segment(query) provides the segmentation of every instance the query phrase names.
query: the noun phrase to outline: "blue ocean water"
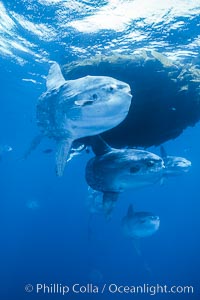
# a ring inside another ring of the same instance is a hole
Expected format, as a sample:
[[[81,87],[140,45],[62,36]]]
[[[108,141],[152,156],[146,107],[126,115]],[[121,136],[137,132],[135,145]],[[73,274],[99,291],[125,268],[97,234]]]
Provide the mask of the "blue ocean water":
[[[56,178],[54,162],[55,146],[53,141],[47,139],[24,161],[23,156],[31,141],[39,132],[36,122],[35,112],[38,97],[45,91],[45,79],[49,69],[49,61],[56,61],[61,65],[81,59],[87,59],[97,55],[129,55],[138,50],[156,50],[174,61],[193,66],[199,70],[200,30],[200,6],[198,0],[167,0],[163,2],[152,0],[67,1],[63,0],[0,1],[0,63],[1,101],[0,118],[1,146],[9,145],[13,150],[2,152],[0,164],[1,191],[0,196],[1,245],[0,250],[0,300],[26,299],[142,299],[199,299],[200,294],[199,279],[200,262],[199,258],[200,248],[199,238],[200,224],[199,211],[200,207],[199,174],[200,161],[199,154],[199,124],[185,130],[183,134],[174,140],[168,141],[165,145],[169,154],[185,157],[192,161],[192,167],[189,173],[168,180],[162,185],[156,185],[134,191],[126,191],[121,195],[111,221],[107,223],[103,216],[99,215],[90,216],[87,205],[88,188],[85,179],[85,166],[92,154],[84,153],[70,161],[62,178]],[[41,284],[49,286],[55,284],[72,286],[76,283],[82,286],[92,283],[100,287],[111,284],[122,286],[144,285],[193,286],[194,293],[159,294],[155,295],[105,292],[104,294],[70,292],[64,296],[58,292],[36,292],[36,285]],[[120,225],[121,219],[125,216],[129,203],[133,203],[136,210],[152,211],[160,216],[161,222],[159,231],[151,237],[142,240],[139,246],[141,255],[138,254],[132,242],[123,236]],[[33,292],[26,292],[25,288],[28,283],[33,286]],[[151,147],[152,151],[159,154],[159,148]],[[43,152],[47,149],[53,149],[48,155]]]

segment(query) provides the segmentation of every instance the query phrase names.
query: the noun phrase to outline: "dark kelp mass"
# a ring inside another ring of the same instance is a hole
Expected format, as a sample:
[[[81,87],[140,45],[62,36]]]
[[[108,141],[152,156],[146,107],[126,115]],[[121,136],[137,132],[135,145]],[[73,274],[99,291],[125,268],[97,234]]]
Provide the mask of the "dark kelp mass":
[[[128,83],[131,87],[133,97],[129,113],[125,120],[118,126],[102,134],[103,137],[108,144],[114,147],[133,146],[137,146],[148,147],[154,145],[158,145],[166,141],[177,137],[189,126],[194,126],[200,118],[200,92],[199,88],[200,76],[200,70],[195,66],[191,64],[186,65],[170,60],[163,55],[155,51],[143,51],[136,52],[132,55],[95,56],[91,59],[73,62],[64,66],[64,73],[67,79],[73,79],[88,75],[97,75],[110,76]]]

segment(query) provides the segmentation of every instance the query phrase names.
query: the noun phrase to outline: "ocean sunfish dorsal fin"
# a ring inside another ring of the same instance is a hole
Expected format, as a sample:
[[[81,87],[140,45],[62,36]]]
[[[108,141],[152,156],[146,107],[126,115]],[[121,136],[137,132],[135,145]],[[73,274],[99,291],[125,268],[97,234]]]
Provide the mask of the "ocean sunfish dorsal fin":
[[[161,156],[163,159],[166,158],[167,158],[167,153],[164,147],[162,145],[160,148],[160,152]]]
[[[53,62],[49,70],[49,72],[46,79],[46,84],[47,90],[57,89],[58,88],[66,82],[63,76],[59,64],[55,62]]]
[[[128,219],[129,218],[133,217],[134,213],[133,205],[131,203],[128,208],[127,215]]]
[[[98,136],[91,137],[91,143],[92,149],[95,155],[98,156],[103,155],[111,151],[112,149],[103,139],[100,135],[96,135]]]
[[[112,212],[114,208],[119,195],[119,193],[115,192],[104,192],[103,195],[103,207],[105,215],[107,220],[110,220]]]

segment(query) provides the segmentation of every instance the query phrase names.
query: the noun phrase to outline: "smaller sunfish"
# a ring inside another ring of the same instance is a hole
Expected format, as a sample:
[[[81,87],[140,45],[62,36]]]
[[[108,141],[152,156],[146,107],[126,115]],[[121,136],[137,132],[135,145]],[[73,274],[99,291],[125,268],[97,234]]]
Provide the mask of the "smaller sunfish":
[[[159,156],[147,151],[132,149],[115,149],[106,144],[104,140],[100,137],[93,137],[92,149],[96,156],[88,161],[86,168],[85,177],[88,184],[92,189],[101,192],[103,195],[103,206],[106,215],[109,216],[118,198],[119,194],[128,189],[135,189],[157,183],[162,179],[164,166],[163,160]]]
[[[138,239],[150,236],[154,234],[159,228],[160,224],[160,218],[152,213],[148,212],[135,212],[132,205],[130,205],[128,209],[127,214],[122,220],[122,228],[124,235],[132,239]]]
[[[160,149],[161,156],[164,162],[165,168],[163,175],[164,177],[168,177],[181,175],[188,172],[190,169],[192,165],[191,161],[190,161],[183,157],[173,156],[169,156],[165,150],[163,146],[161,146]]]

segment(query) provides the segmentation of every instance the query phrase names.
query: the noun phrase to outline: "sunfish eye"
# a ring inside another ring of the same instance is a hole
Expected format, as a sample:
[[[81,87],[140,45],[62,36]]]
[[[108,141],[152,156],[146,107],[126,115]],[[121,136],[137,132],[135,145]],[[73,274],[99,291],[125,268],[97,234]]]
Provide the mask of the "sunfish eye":
[[[143,224],[146,223],[146,219],[141,219],[140,222],[141,223]]]
[[[115,90],[116,86],[115,85],[111,85],[109,88],[110,93],[111,92]]]
[[[151,167],[154,166],[155,162],[154,164],[154,161],[146,161],[146,165],[147,167]]]
[[[93,100],[97,100],[98,97],[97,94],[93,94],[92,96]]]
[[[137,166],[132,166],[134,167],[130,167],[130,173],[136,173],[141,169]]]

